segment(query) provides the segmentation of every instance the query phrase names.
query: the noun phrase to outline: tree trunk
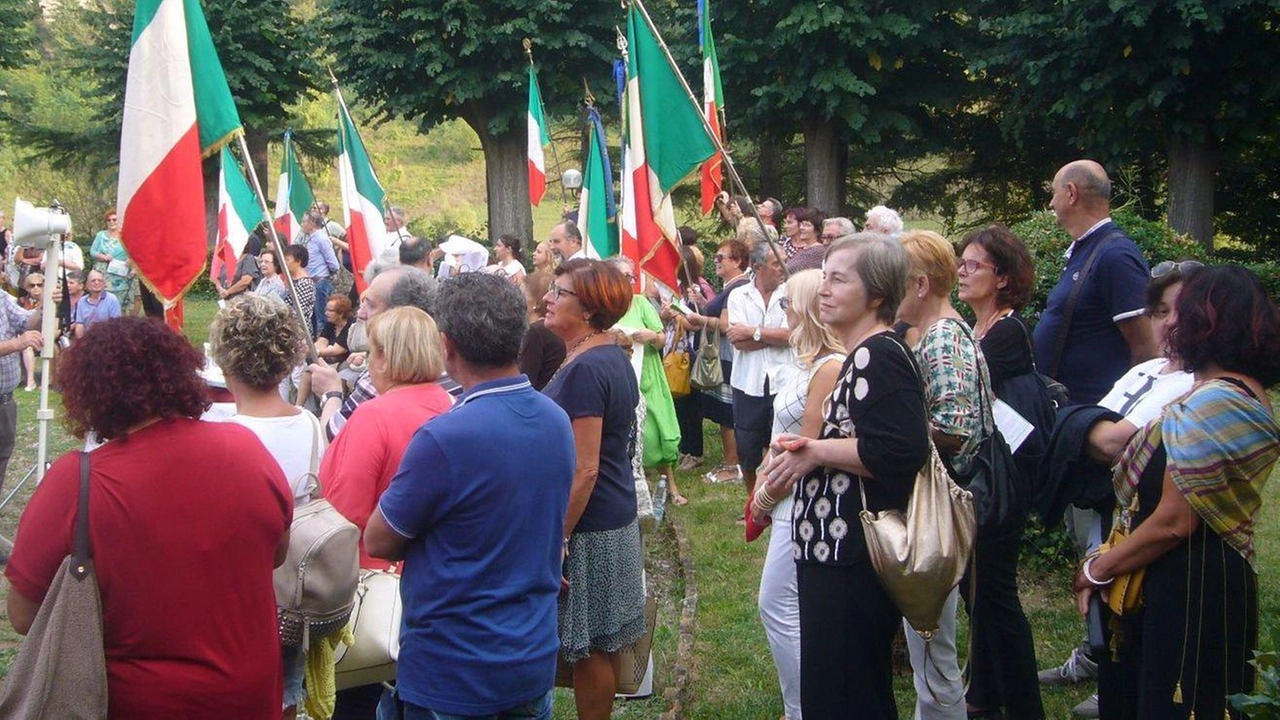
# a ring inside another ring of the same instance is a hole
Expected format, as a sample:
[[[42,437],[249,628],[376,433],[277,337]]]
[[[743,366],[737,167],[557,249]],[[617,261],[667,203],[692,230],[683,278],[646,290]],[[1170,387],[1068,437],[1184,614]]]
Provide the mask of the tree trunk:
[[[1175,231],[1191,236],[1208,252],[1213,252],[1213,219],[1214,185],[1217,160],[1212,138],[1205,129],[1192,136],[1175,136],[1169,143],[1169,175],[1168,182],[1169,194],[1168,223]]]
[[[760,181],[759,194],[761,198],[770,197],[781,198],[783,194],[782,187],[782,143],[776,132],[771,128],[767,128],[759,135],[759,165]]]
[[[277,176],[268,165],[268,147],[269,137],[264,131],[245,129],[245,139],[253,166],[256,172],[260,186],[268,202],[273,201],[274,184],[271,180]]]
[[[207,248],[213,248],[217,240],[218,203],[219,193],[220,155],[216,154],[203,160],[202,167],[206,215],[204,227],[204,239]]]
[[[488,119],[469,116],[465,119],[479,137],[485,160],[489,241],[507,232],[522,239],[526,246],[532,246],[533,225],[532,210],[529,199],[527,160],[527,132],[523,124],[509,128],[503,135],[492,135],[488,128]]]
[[[806,204],[810,207],[817,208],[832,216],[844,214],[846,181],[847,147],[837,134],[834,124],[830,121],[811,120],[803,123],[806,165]]]

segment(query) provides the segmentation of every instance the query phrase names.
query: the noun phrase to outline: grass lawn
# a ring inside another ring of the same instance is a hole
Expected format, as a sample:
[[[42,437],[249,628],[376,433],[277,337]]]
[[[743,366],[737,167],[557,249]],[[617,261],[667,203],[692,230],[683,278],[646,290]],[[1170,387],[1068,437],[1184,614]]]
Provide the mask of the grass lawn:
[[[693,557],[698,593],[689,693],[684,717],[715,720],[777,720],[783,712],[769,649],[756,610],[756,592],[768,538],[745,544],[742,528],[734,523],[746,496],[741,484],[710,485],[701,481],[701,474],[719,462],[719,432],[707,425],[705,465],[697,472],[677,474],[680,488],[690,501],[688,507],[667,509],[683,525]],[[673,681],[680,609],[685,592],[670,528],[647,538],[649,575],[658,596],[658,626],[655,633],[655,696],[645,700],[620,702],[614,714],[620,718],[657,718],[669,705],[663,694]],[[1024,563],[1021,577],[1022,599],[1036,634],[1037,656],[1042,667],[1061,661],[1079,641],[1082,627],[1069,594],[1071,566],[1045,567]],[[1276,531],[1280,486],[1274,480],[1266,487],[1258,537],[1261,634],[1264,644],[1280,623],[1280,581],[1275,570],[1280,563],[1280,538]],[[18,391],[20,413],[19,431],[4,490],[6,494],[36,464],[38,393]],[[199,348],[217,306],[211,299],[193,298],[186,306],[186,334]],[[1083,687],[1045,689],[1043,694],[1048,718],[1067,718],[1071,708],[1093,690]],[[20,512],[35,485],[28,480],[12,503],[0,511],[0,535],[12,539]],[[13,655],[21,639],[9,628],[7,618],[0,618],[0,675]],[[55,420],[50,433],[50,458],[54,458],[79,446]],[[908,676],[895,683],[901,717],[910,717],[915,696]],[[571,693],[557,690],[556,719],[565,720],[575,716]],[[55,393],[49,404],[61,415],[60,401]],[[7,583],[0,583],[0,608],[8,590]]]

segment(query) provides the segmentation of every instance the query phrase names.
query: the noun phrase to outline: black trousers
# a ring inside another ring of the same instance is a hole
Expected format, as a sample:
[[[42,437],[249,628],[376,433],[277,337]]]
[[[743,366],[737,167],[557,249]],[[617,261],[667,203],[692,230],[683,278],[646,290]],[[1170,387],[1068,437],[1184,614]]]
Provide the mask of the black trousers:
[[[1022,720],[1043,720],[1045,715],[1040,694],[1032,628],[1020,603],[1017,586],[1018,558],[1023,525],[1019,524],[994,537],[979,536],[975,551],[975,568],[970,570],[976,577],[975,598],[969,598],[970,578],[967,574],[961,583],[960,590],[970,617],[972,643],[970,688],[966,699],[975,709],[992,710],[1003,707],[1006,717]]]
[[[674,399],[674,405],[681,436],[679,447],[679,453],[701,458],[704,452],[702,396],[701,392],[695,389],[689,395]]]
[[[797,573],[801,635],[801,705],[805,720],[844,720],[855,717],[865,720],[897,720],[897,710],[893,691],[891,659],[893,638],[901,623],[901,614],[879,582],[870,563],[864,562],[853,566],[831,567],[807,563],[797,564]]]

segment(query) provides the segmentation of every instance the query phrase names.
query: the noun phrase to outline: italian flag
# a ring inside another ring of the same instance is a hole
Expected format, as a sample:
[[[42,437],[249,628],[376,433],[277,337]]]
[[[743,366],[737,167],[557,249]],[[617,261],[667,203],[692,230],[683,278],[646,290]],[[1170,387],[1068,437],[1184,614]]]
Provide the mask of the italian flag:
[[[612,174],[606,149],[604,132],[599,113],[594,107],[588,107],[589,141],[584,182],[579,198],[578,223],[588,257],[596,259],[612,257],[619,252],[618,233]]]
[[[703,125],[700,110],[688,97],[681,80],[667,59],[654,32],[647,24],[633,0],[628,11],[628,41],[626,103],[626,149],[623,166],[623,207],[620,245],[622,254],[632,258],[640,269],[672,289],[677,287],[677,271],[680,259],[678,235],[670,195],[673,187],[716,151]]]
[[[346,240],[349,244],[355,281],[359,293],[365,290],[364,270],[370,262],[377,258],[386,246],[386,235],[383,220],[385,193],[375,174],[367,152],[344,102],[339,94],[338,170],[340,187],[344,206],[344,223],[347,231]]]
[[[711,28],[709,0],[698,0],[699,28],[699,39],[703,57],[703,114],[718,140],[723,140],[720,116],[724,106],[720,75],[714,41]],[[723,155],[717,151],[712,158],[701,164],[701,213],[706,216],[714,207],[716,198],[723,188],[722,172]]]
[[[261,218],[262,213],[254,193],[230,150],[230,146],[224,146],[221,151],[221,164],[219,184],[217,239],[211,263],[210,278],[216,281],[224,267],[229,267],[228,280],[234,280],[232,274],[244,252],[249,236]]]
[[[284,135],[282,164],[277,186],[275,205],[274,228],[283,236],[283,240],[286,244],[292,241],[301,231],[301,218],[315,204],[314,195],[296,160],[290,133],[287,129]]]
[[[124,100],[117,201],[122,229],[122,241],[141,279],[166,305],[166,319],[175,330],[182,327],[182,296],[201,275],[207,251],[204,192],[201,161],[243,130],[198,0],[139,0],[136,7]]]
[[[532,205],[538,206],[545,193],[546,181],[545,159],[543,148],[551,142],[546,128],[541,97],[534,68],[531,63],[529,70],[529,95],[527,115],[527,147],[529,186],[529,194]]]

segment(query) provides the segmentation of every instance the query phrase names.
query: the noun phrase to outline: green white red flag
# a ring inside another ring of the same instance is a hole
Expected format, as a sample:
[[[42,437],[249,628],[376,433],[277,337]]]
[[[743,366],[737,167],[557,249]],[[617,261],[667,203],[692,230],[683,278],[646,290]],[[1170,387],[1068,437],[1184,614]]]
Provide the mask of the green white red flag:
[[[704,128],[699,108],[694,104],[667,58],[654,31],[648,26],[638,7],[638,0],[632,0],[628,13],[628,42],[626,104],[626,144],[623,166],[623,205],[620,244],[622,254],[632,258],[641,270],[671,288],[677,288],[677,270],[680,261],[678,236],[670,195],[672,188],[715,152],[714,144]]]
[[[534,67],[530,63],[529,72],[529,95],[527,115],[527,135],[528,179],[530,200],[533,206],[538,206],[545,193],[546,185],[546,176],[544,147],[550,143],[545,121],[542,101]]]
[[[723,141],[723,133],[720,116],[724,106],[719,67],[711,26],[709,0],[697,0],[699,19],[699,40],[703,58],[703,113],[717,140]],[[716,198],[722,190],[723,155],[717,151],[713,157],[701,164],[701,213],[706,216],[714,207]]]
[[[363,292],[366,286],[364,272],[367,265],[381,254],[387,244],[385,227],[383,220],[385,193],[375,174],[367,152],[340,93],[338,93],[339,111],[338,154],[338,174],[344,209],[344,224],[346,228],[356,286],[359,292]]]
[[[224,145],[221,151],[221,166],[219,180],[219,191],[217,237],[210,269],[210,279],[216,281],[224,268],[230,268],[228,279],[233,279],[234,270],[244,252],[249,236],[263,215],[254,193],[230,150],[230,145]]]
[[[277,232],[283,236],[285,244],[291,242],[301,231],[301,221],[304,214],[313,207],[315,202],[314,195],[306,179],[297,163],[290,132],[287,129],[284,135],[282,164],[277,186],[273,224]]]
[[[618,232],[612,175],[599,113],[594,107],[587,107],[589,139],[583,185],[579,198],[578,223],[587,256],[596,259],[611,257],[619,253]]]
[[[243,130],[198,0],[139,0],[136,7],[123,109],[117,207],[121,217],[122,241],[141,279],[165,304],[167,322],[176,329],[182,328],[182,296],[201,275],[207,249],[202,161]]]

